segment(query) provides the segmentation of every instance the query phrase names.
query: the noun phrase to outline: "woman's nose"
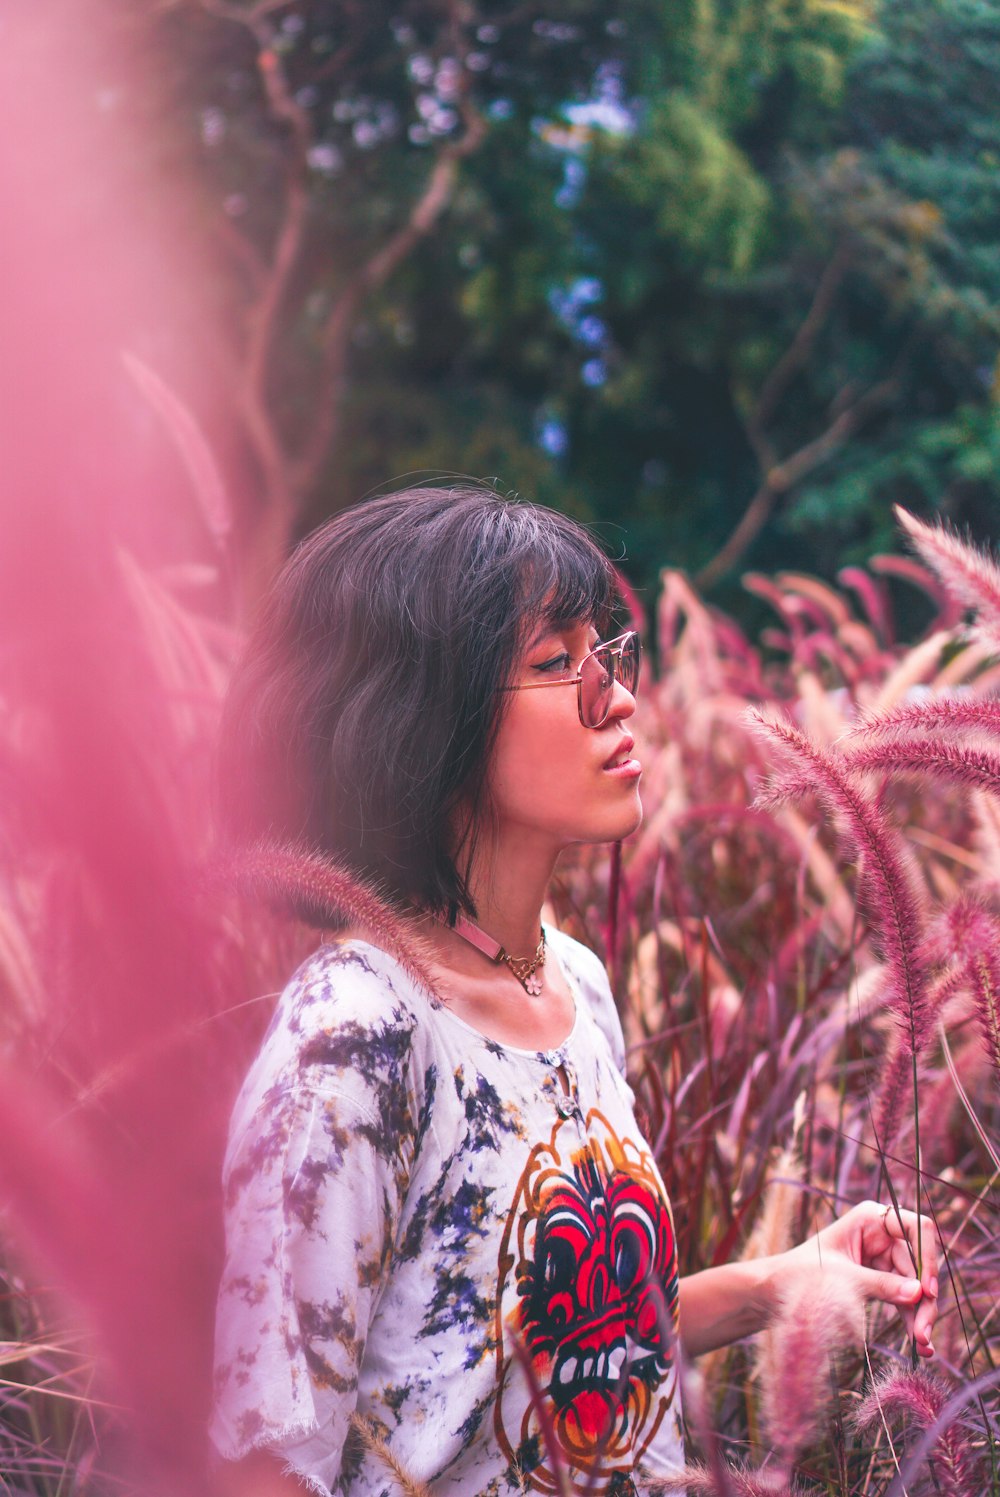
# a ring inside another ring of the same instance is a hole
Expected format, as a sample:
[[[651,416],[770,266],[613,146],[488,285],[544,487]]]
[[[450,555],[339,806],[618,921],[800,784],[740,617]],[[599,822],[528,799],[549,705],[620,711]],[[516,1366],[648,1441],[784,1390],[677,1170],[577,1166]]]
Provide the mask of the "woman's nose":
[[[635,697],[617,678],[614,684],[611,702],[609,708],[608,717],[622,719],[628,718],[634,713],[636,705]]]

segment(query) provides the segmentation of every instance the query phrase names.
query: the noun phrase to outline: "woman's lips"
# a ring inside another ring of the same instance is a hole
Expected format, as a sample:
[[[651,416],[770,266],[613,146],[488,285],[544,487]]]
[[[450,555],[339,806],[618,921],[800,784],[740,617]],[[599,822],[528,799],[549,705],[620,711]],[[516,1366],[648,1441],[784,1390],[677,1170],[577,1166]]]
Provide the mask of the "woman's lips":
[[[636,776],[641,773],[642,766],[638,760],[631,757],[631,752],[634,746],[634,740],[626,737],[618,746],[615,751],[605,763],[603,767],[604,772],[628,778]]]

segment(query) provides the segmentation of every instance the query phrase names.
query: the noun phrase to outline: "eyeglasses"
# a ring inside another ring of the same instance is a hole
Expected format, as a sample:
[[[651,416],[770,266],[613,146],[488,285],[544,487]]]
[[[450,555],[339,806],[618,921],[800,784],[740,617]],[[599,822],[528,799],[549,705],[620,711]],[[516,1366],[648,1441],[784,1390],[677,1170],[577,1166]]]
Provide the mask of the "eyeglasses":
[[[620,681],[627,691],[634,694],[638,683],[641,657],[641,641],[636,631],[629,631],[615,639],[600,644],[582,660],[576,676],[562,679],[526,682],[505,689],[510,690],[532,689],[577,684],[579,719],[585,728],[597,728],[603,725],[609,714],[615,682]]]

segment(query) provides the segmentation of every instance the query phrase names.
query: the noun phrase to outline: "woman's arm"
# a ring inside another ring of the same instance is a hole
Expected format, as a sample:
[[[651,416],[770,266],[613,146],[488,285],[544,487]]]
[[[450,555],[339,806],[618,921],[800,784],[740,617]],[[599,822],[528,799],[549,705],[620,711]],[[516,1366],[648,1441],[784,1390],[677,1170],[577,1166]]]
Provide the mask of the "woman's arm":
[[[707,1269],[680,1281],[681,1341],[688,1356],[695,1357],[760,1331],[770,1322],[789,1283],[833,1273],[844,1276],[855,1288],[860,1299],[884,1301],[897,1307],[920,1356],[933,1356],[931,1334],[937,1313],[938,1277],[938,1245],[933,1226],[926,1216],[919,1223],[915,1213],[868,1201],[857,1205],[828,1227],[784,1254]]]
[[[777,1304],[774,1271],[777,1258],[761,1258],[710,1268],[681,1279],[679,1288],[681,1341],[686,1355],[693,1358],[756,1333],[764,1328],[773,1314]]]

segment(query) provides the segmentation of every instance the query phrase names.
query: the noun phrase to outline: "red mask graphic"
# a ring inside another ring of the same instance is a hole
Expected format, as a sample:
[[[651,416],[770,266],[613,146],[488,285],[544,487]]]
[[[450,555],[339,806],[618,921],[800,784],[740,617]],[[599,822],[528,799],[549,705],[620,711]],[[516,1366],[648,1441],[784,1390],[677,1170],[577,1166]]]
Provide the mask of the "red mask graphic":
[[[553,1455],[545,1450],[541,1424],[550,1422],[561,1461],[585,1482],[595,1463],[604,1474],[589,1490],[607,1492],[615,1469],[627,1470],[647,1446],[672,1401],[676,1385],[672,1348],[677,1299],[677,1261],[672,1223],[659,1177],[648,1151],[619,1141],[607,1121],[596,1111],[587,1117],[588,1144],[564,1161],[556,1142],[564,1123],[556,1126],[550,1145],[535,1148],[520,1182],[501,1249],[501,1386],[496,1409],[496,1430],[506,1454],[523,1468],[538,1452],[542,1462],[523,1474],[528,1485],[548,1493],[556,1489]],[[518,1423],[512,1420],[516,1395],[509,1360],[511,1336],[519,1337],[530,1358],[550,1418],[543,1422],[529,1401]]]

